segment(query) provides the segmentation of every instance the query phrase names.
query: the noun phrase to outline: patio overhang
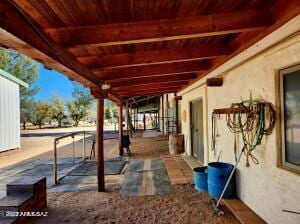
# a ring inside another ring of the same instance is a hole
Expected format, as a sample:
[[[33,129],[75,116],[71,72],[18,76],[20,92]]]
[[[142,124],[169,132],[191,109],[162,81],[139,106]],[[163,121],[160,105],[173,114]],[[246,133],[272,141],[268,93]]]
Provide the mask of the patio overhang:
[[[176,93],[191,85],[284,24],[296,16],[300,14],[300,5],[298,0],[285,0],[267,1],[263,0],[247,1],[218,1],[218,5],[212,0],[199,4],[198,0],[154,1],[133,1],[107,2],[87,0],[69,1],[58,0],[38,1],[4,0],[0,2],[0,47],[12,48],[40,62],[47,68],[56,70],[91,89],[91,94],[98,99],[98,110],[97,141],[100,189],[104,190],[103,153],[103,98],[107,98],[116,102],[121,107],[124,100],[139,96],[160,95],[166,93]],[[107,88],[103,88],[103,84],[107,84]]]
[[[11,47],[41,62],[48,68],[55,69],[91,89],[94,96],[104,96],[120,104],[122,98],[128,98],[132,96],[178,92],[204,76],[231,58],[247,48],[300,13],[300,7],[297,0],[257,1],[240,2],[233,4],[223,1],[217,7],[209,3],[194,7],[195,1],[175,1],[169,4],[153,5],[147,3],[130,5],[128,0],[118,4],[111,3],[106,6],[92,1],[80,1],[75,4],[65,1],[58,1],[54,0],[43,2],[10,0],[0,2],[1,23],[0,42],[2,47]],[[102,83],[107,83],[112,87],[104,92],[101,87]],[[144,10],[142,15],[138,9]],[[114,13],[117,8],[119,13]]]

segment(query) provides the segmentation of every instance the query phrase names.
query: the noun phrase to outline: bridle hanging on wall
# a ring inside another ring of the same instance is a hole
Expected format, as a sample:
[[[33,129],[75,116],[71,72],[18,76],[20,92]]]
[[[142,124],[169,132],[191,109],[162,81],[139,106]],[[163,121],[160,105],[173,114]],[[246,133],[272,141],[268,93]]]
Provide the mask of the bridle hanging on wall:
[[[243,140],[243,144],[244,152],[246,159],[246,166],[249,167],[250,166],[249,159],[251,159],[254,164],[258,164],[259,162],[257,158],[253,154],[253,150],[255,150],[257,146],[261,144],[263,136],[271,134],[275,126],[276,116],[276,112],[272,103],[260,100],[254,100],[250,99],[250,100],[239,102],[241,103],[235,103],[229,108],[219,109],[215,109],[212,114],[212,149],[214,152],[214,156],[216,153],[216,114],[226,114],[226,119],[227,125],[230,131],[235,134],[240,133]],[[235,139],[234,147],[236,147],[236,136]],[[268,115],[268,119],[266,119],[266,115]]]

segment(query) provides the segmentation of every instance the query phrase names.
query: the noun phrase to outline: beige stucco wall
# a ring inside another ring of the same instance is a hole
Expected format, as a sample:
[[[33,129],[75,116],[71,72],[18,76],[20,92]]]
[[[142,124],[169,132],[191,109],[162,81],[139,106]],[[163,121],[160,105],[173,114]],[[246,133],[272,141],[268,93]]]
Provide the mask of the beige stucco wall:
[[[204,141],[204,159],[205,163],[207,163],[209,154],[208,153],[208,134],[207,130],[208,128],[207,124],[208,126],[207,116],[208,118],[207,109],[207,98],[206,100],[207,88],[204,86],[197,88],[197,90],[192,91],[182,96],[181,107],[181,115],[186,112],[186,121],[181,121],[182,125],[182,132],[184,135],[185,143],[184,141],[185,151],[187,155],[192,155],[191,144],[191,137],[190,124],[191,120],[190,103],[193,101],[198,100],[202,100],[203,102],[203,119]]]
[[[190,155],[191,151],[190,142],[189,102],[202,97],[204,104],[204,110],[205,118],[203,121],[205,133],[204,139],[205,153],[205,162],[211,161],[215,161],[213,154],[210,150],[211,136],[211,114],[214,108],[228,107],[234,102],[239,102],[243,99],[248,99],[251,91],[253,98],[262,98],[275,104],[278,110],[279,105],[278,98],[278,87],[277,78],[279,70],[300,63],[300,33],[290,37],[233,68],[229,69],[226,73],[221,74],[224,78],[224,85],[221,87],[209,88],[204,85],[196,88],[182,95],[181,112],[186,111],[187,115],[187,121],[182,123],[182,131],[185,136],[186,142],[186,153]],[[238,196],[250,207],[258,214],[269,223],[300,223],[300,215],[282,212],[283,209],[295,211],[300,211],[300,176],[292,172],[277,167],[277,151],[281,146],[279,140],[281,137],[280,130],[277,128],[271,135],[264,139],[262,145],[255,150],[255,155],[259,161],[259,165],[252,164],[249,168],[245,168],[245,161],[244,156],[238,168],[237,182]],[[227,129],[225,115],[218,122],[218,128],[220,136],[217,140],[218,153],[222,151],[221,161],[234,163],[234,157],[233,149],[234,141],[234,135]],[[242,144],[242,140],[238,140],[238,147],[241,148]],[[276,124],[280,124],[279,119]]]

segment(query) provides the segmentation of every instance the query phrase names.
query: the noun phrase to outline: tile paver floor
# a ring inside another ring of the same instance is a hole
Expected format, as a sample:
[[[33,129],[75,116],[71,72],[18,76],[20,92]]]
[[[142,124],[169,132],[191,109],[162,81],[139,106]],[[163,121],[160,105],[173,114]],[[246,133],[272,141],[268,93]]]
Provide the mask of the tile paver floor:
[[[168,155],[164,156],[160,156],[163,161],[165,165],[172,185],[181,184],[192,184],[194,183],[192,170],[189,166],[183,159],[180,155]]]

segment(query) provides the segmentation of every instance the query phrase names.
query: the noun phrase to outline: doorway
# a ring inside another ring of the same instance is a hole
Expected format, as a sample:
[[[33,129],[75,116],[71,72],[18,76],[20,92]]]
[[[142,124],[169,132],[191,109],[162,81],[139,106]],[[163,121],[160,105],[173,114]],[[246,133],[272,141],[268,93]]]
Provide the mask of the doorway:
[[[191,131],[191,144],[192,154],[197,160],[203,164],[204,164],[204,146],[203,139],[204,141],[203,130],[203,102],[202,100],[198,100],[190,103],[191,119],[191,125],[190,123]]]

